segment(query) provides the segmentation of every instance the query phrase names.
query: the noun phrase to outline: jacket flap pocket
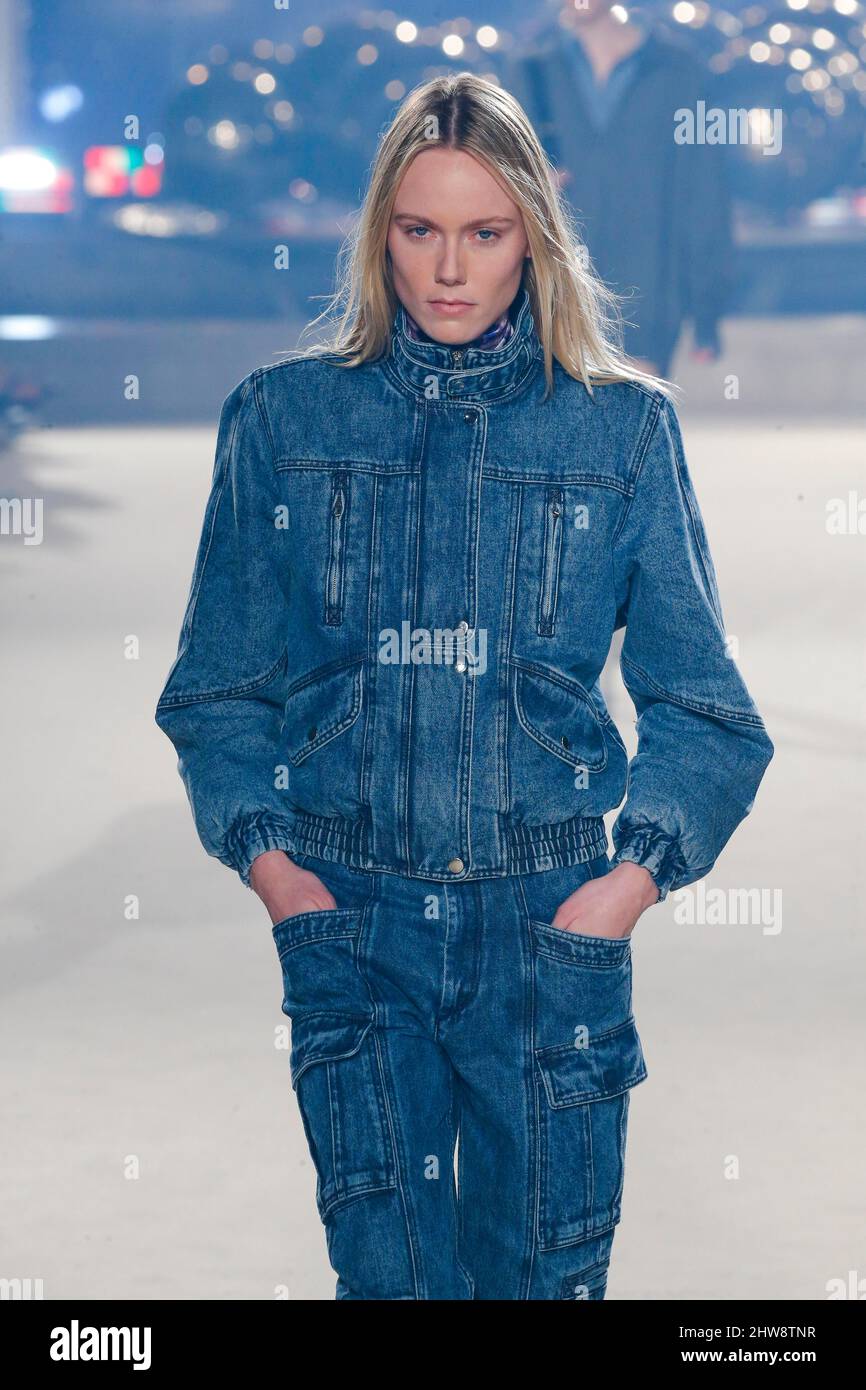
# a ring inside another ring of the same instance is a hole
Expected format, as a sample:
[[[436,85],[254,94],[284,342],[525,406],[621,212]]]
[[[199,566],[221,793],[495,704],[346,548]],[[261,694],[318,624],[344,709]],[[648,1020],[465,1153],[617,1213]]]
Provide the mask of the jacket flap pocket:
[[[550,1106],[556,1109],[609,1098],[622,1093],[645,1079],[647,1070],[634,1017],[619,1027],[590,1039],[586,1047],[579,1048],[570,1043],[535,1050],[536,1061],[542,1077]]]
[[[363,657],[315,671],[290,690],[286,702],[282,735],[285,740],[291,762],[296,766],[312,753],[351,725],[360,713],[363,690]]]
[[[607,763],[607,749],[603,730],[594,703],[585,689],[579,682],[531,663],[519,662],[512,657],[514,701],[519,722],[526,732],[552,753],[573,767],[584,767],[591,771],[601,771]]]
[[[293,1089],[297,1087],[298,1079],[307,1068],[317,1063],[347,1058],[357,1053],[372,1025],[373,1017],[319,1012],[299,1016],[292,1020],[290,1069]]]

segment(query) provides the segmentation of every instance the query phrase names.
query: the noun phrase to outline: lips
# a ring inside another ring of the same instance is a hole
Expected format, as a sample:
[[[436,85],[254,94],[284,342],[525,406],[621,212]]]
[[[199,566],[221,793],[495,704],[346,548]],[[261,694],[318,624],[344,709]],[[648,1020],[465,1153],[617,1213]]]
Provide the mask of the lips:
[[[465,317],[475,305],[466,301],[433,300],[428,302],[430,308],[434,314],[444,318],[450,318]]]

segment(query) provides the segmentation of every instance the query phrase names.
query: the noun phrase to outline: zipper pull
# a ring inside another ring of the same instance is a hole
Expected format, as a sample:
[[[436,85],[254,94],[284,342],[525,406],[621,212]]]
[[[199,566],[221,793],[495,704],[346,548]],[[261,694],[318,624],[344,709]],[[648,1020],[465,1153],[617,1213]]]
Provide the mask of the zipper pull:
[[[465,350],[452,350],[452,361],[455,366],[461,366]]]

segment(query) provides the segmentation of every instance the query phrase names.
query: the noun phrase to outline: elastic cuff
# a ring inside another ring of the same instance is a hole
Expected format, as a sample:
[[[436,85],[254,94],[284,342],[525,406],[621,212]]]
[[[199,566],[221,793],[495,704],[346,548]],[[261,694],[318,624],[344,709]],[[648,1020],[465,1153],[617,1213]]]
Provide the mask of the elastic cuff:
[[[245,886],[251,889],[250,872],[253,862],[261,854],[271,850],[281,850],[290,855],[296,851],[296,844],[292,832],[292,823],[284,817],[268,812],[261,812],[244,816],[234,823],[226,838],[224,862],[236,870]]]
[[[612,836],[616,848],[611,860],[611,867],[622,861],[632,862],[642,866],[650,873],[659,890],[658,903],[665,899],[670,888],[686,875],[687,869],[678,840],[656,826],[647,824],[639,827],[615,827]]]

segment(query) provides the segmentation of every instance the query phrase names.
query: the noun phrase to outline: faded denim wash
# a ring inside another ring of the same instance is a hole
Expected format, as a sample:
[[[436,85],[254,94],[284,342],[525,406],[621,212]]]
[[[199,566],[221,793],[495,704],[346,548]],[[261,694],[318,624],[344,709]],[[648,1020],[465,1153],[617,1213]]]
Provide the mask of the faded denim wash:
[[[610,871],[604,853],[592,861],[539,873],[453,883],[351,868],[304,855],[299,860],[328,886],[339,907],[293,915],[272,927],[283,978],[283,1011],[292,1019],[290,1072],[316,1174],[316,1195],[339,1299],[542,1300],[603,1301],[615,1229],[621,1218],[630,1090],[648,1075],[632,1008],[631,942],[573,933],[550,925],[557,906],[586,881]]]
[[[716,578],[673,407],[661,393],[628,382],[596,387],[594,398],[555,363],[555,393],[544,401],[543,360],[526,289],[520,287],[514,336],[500,349],[456,348],[409,338],[404,308],[398,305],[388,355],[353,369],[312,358],[259,367],[237,384],[222,407],[212,483],[177,653],[158,703],[156,721],[174,743],[200,838],[208,852],[236,870],[245,884],[255,856],[274,848],[375,871],[458,884],[581,864],[607,852],[603,814],[623,803],[612,829],[614,858],[645,865],[661,895],[705,876],[753,801],[774,747],[727,646]],[[638,750],[631,763],[598,684],[614,630],[625,624],[621,671],[637,710]]]

